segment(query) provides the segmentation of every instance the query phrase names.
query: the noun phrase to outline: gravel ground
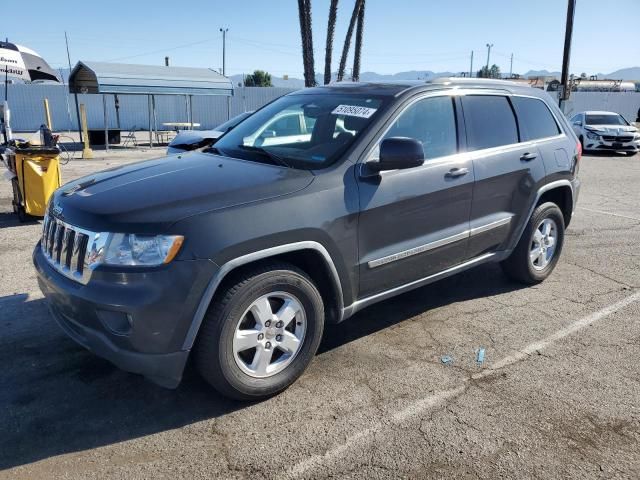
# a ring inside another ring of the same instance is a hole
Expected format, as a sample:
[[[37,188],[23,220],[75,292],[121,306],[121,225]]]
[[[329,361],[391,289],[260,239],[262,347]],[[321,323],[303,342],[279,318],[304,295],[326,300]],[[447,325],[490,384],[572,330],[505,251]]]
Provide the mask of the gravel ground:
[[[371,307],[341,325],[328,327],[319,354],[303,377],[283,394],[264,402],[249,404],[223,400],[190,369],[182,385],[175,391],[160,389],[140,377],[120,371],[74,344],[52,323],[38,289],[29,255],[40,233],[40,224],[18,224],[10,210],[8,181],[0,184],[0,390],[0,478],[367,478],[640,478],[640,268],[640,156],[628,157],[584,156],[581,173],[583,184],[579,206],[568,232],[561,262],[545,283],[528,289],[508,281],[496,265],[486,265]],[[135,154],[115,152],[100,160],[74,161],[62,168],[66,180],[100,169],[160,154],[158,149]],[[476,350],[485,348],[484,364],[476,363]],[[448,365],[440,361],[446,354],[453,359]]]

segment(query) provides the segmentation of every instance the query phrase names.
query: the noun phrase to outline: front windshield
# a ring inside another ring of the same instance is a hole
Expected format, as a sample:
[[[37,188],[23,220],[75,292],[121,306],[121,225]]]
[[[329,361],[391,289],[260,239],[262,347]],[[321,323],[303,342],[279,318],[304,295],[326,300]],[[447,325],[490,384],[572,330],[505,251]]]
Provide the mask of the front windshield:
[[[625,126],[629,124],[625,120],[621,115],[613,114],[586,114],[586,125],[621,125]]]
[[[282,97],[253,114],[221,138],[210,151],[227,156],[302,169],[321,169],[333,163],[361,134],[379,113],[384,103],[384,98],[362,95],[328,94],[301,94]]]

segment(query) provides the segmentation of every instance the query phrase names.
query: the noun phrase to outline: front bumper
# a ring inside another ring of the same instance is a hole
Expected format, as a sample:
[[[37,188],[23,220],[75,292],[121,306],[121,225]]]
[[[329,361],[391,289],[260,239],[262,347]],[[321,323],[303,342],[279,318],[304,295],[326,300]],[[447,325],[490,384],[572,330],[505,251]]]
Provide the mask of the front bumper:
[[[585,151],[614,151],[637,152],[640,150],[640,140],[628,142],[621,142],[607,141],[602,139],[596,140],[585,138],[584,141],[584,145]]]
[[[99,356],[108,360],[123,370],[143,375],[158,384],[170,388],[175,388],[180,383],[189,352],[181,348],[203,292],[216,267],[213,263],[205,260],[179,261],[151,270],[124,271],[95,270],[89,283],[84,285],[67,278],[53,268],[44,256],[39,243],[33,251],[33,260],[38,276],[38,283],[48,303],[52,315],[65,333],[78,343]]]

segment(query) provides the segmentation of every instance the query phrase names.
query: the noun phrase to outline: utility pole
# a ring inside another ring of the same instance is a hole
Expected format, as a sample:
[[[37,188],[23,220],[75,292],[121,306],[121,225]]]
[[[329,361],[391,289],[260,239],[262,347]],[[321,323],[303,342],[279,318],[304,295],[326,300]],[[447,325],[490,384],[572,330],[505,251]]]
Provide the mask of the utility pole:
[[[226,35],[229,29],[227,28],[219,28],[220,32],[222,32],[223,38],[222,66],[222,75],[226,77]],[[227,121],[231,118],[230,112],[231,108],[231,99],[228,95],[227,100]]]
[[[473,77],[473,64],[474,56],[474,52],[472,49],[470,57],[470,63],[469,76],[470,78]]]
[[[78,127],[79,139],[80,143],[84,142],[83,141],[83,135],[82,128],[80,111],[78,97],[77,93],[74,93],[74,97],[75,101],[76,111]],[[69,45],[67,33],[65,30],[65,39],[69,70],[69,78],[72,70],[69,49]]]
[[[220,32],[222,32],[223,38],[223,44],[222,63],[222,75],[226,77],[226,35],[229,29],[227,28],[219,28]]]
[[[559,101],[560,108],[563,109],[565,101],[569,99],[571,87],[569,84],[569,75],[570,53],[572,38],[573,26],[576,0],[568,0],[566,22],[564,47],[561,80],[561,85],[562,89]]]
[[[491,48],[493,47],[493,44],[491,44],[487,43],[486,46],[488,50],[487,51],[487,59],[486,64],[487,70],[489,69],[490,55]]]
[[[513,54],[512,52],[510,59],[510,72],[509,77],[512,78],[513,76]]]

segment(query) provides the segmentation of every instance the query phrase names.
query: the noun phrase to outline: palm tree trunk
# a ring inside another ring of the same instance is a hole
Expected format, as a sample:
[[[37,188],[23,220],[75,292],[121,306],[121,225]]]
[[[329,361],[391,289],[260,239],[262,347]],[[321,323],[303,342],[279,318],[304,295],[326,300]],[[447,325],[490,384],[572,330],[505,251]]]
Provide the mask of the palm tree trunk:
[[[364,22],[365,4],[366,0],[362,0],[362,1],[358,15],[357,24],[355,44],[354,57],[354,61],[352,79],[355,82],[359,81],[361,61],[362,44],[363,38]]]
[[[307,54],[308,64],[308,74],[309,80],[306,86],[311,87],[316,85],[314,62],[314,56],[313,45],[312,32],[311,9],[311,0],[306,0],[305,17],[307,40],[308,56]]]
[[[346,67],[346,63],[351,41],[351,39],[358,14],[363,0],[356,0],[347,32],[344,44],[338,72],[337,77],[337,81],[342,81]]]
[[[331,66],[334,34],[337,15],[338,0],[331,0],[328,23],[327,32],[325,59],[324,82],[325,85],[331,83]]]

